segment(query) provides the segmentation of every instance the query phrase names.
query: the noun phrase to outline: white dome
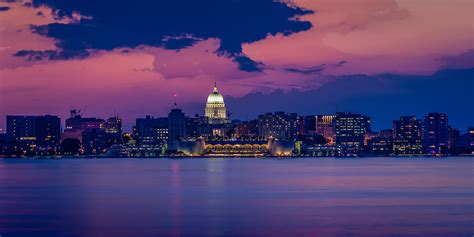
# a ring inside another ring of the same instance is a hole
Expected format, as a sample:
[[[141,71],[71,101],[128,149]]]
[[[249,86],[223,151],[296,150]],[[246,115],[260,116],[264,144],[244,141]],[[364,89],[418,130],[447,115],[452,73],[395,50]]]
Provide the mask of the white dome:
[[[218,91],[217,87],[214,87],[213,92],[209,95],[207,99],[207,103],[224,103],[224,101],[223,97]]]

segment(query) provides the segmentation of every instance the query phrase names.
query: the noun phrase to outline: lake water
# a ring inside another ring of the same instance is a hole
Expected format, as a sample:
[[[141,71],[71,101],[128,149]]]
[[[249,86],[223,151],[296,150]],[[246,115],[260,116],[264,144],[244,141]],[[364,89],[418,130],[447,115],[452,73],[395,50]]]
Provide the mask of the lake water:
[[[119,236],[135,237],[140,236],[262,236],[281,237],[298,236],[421,236],[425,237],[474,236],[474,158],[368,158],[352,159],[316,158],[282,159],[215,159],[92,159],[26,160],[0,159],[0,237],[27,236]]]

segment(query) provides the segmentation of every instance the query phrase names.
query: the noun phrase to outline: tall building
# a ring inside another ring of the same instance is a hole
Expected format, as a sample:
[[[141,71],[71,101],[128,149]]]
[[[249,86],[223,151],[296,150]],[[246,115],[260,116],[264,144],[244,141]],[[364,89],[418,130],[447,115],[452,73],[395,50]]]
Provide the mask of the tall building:
[[[7,136],[11,139],[18,141],[23,148],[39,146],[44,147],[55,147],[59,146],[60,140],[60,134],[61,130],[60,119],[58,116],[46,115],[44,116],[7,116]]]
[[[208,117],[210,125],[211,124],[221,124],[228,123],[229,121],[225,104],[222,94],[220,94],[216,85],[215,84],[212,93],[208,96],[206,105],[205,110],[205,116]]]
[[[61,135],[61,140],[68,138],[72,138],[80,140],[82,143],[82,134],[85,130],[98,129],[105,129],[106,121],[102,119],[98,118],[85,118],[81,115],[75,110],[70,110],[71,114],[70,118],[66,119],[65,123],[66,127]]]
[[[334,144],[335,141],[334,122],[335,115],[317,115],[316,117],[315,115],[316,121],[316,133],[321,134],[326,139],[328,144],[330,145]]]
[[[106,120],[105,125],[105,131],[107,139],[107,145],[110,146],[116,144],[121,144],[122,142],[122,137],[121,139],[122,133],[122,120],[117,116],[113,117],[111,117]]]
[[[166,144],[168,140],[168,118],[164,117],[160,118],[154,118],[150,116],[146,116],[145,118],[137,118],[135,128],[135,135],[138,140],[138,144],[145,146],[153,146],[164,143]]]
[[[462,151],[461,135],[461,131],[459,129],[448,126],[448,149],[449,153],[454,154],[456,155],[461,153]]]
[[[446,154],[448,150],[448,116],[443,113],[430,113],[425,115],[423,121],[423,128],[422,132],[423,136],[423,143],[426,153],[433,154]]]
[[[104,129],[98,128],[94,128],[90,129],[87,129],[83,130],[82,135],[82,143],[84,150],[84,154],[89,155],[97,155],[105,153],[107,148],[108,148],[107,141],[107,135]]]
[[[171,150],[175,150],[177,149],[177,145],[180,140],[186,137],[186,117],[184,113],[183,113],[181,109],[173,108],[175,109],[172,109],[168,116],[168,148]]]
[[[341,112],[336,114],[336,116],[334,119],[334,125],[336,140],[336,144],[349,147],[353,147],[357,149],[361,148],[364,144],[365,136],[368,131],[370,131],[370,118],[359,114],[347,113],[343,113]]]
[[[466,153],[470,154],[474,154],[474,127],[470,127],[469,126],[468,131],[464,136],[463,135],[464,139],[462,139],[462,143],[465,145],[466,149]]]
[[[398,155],[411,154],[419,154],[423,153],[423,148],[421,140],[422,138],[422,122],[415,117],[417,116],[401,116],[399,120],[393,121],[393,152]]]
[[[268,113],[263,115],[259,115],[258,122],[258,130],[260,136],[268,137],[272,137],[284,140],[295,138],[299,131],[300,125],[299,123],[300,121],[297,114],[295,113],[275,112],[274,114]]]
[[[206,137],[210,136],[211,132],[210,126],[208,121],[208,117],[204,116],[200,116],[197,114],[193,117],[186,117],[186,134],[187,138],[194,139],[196,139],[202,136],[202,137]]]

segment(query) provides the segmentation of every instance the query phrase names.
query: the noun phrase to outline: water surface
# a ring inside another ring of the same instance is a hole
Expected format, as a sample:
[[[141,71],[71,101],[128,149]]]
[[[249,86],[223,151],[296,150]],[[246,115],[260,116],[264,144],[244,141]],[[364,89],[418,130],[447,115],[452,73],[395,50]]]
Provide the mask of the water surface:
[[[474,232],[474,195],[473,178],[474,158],[407,158],[315,159],[302,158],[281,160],[273,159],[90,159],[24,160],[0,159],[0,237],[21,236],[170,236],[320,236],[324,237],[331,236],[472,236]]]

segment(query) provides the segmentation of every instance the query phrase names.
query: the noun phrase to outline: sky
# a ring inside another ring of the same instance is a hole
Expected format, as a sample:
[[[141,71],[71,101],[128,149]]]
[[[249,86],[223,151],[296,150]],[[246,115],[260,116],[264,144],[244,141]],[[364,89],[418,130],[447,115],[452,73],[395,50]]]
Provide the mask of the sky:
[[[52,114],[67,118],[70,109],[86,108],[83,116],[104,118],[117,115],[123,118],[125,127],[130,129],[136,117],[153,116],[166,116],[176,99],[178,104],[188,115],[203,114],[207,96],[216,82],[234,119],[254,119],[259,114],[281,110],[307,115],[347,111],[366,114],[372,117],[374,129],[391,128],[391,121],[402,115],[416,115],[420,117],[429,112],[447,112],[451,124],[465,131],[468,126],[474,126],[474,108],[471,96],[474,85],[474,0],[344,0],[258,1],[250,0],[155,1],[93,0],[73,1],[39,0],[28,1],[0,0],[0,128],[4,129],[6,114],[27,115]]]

